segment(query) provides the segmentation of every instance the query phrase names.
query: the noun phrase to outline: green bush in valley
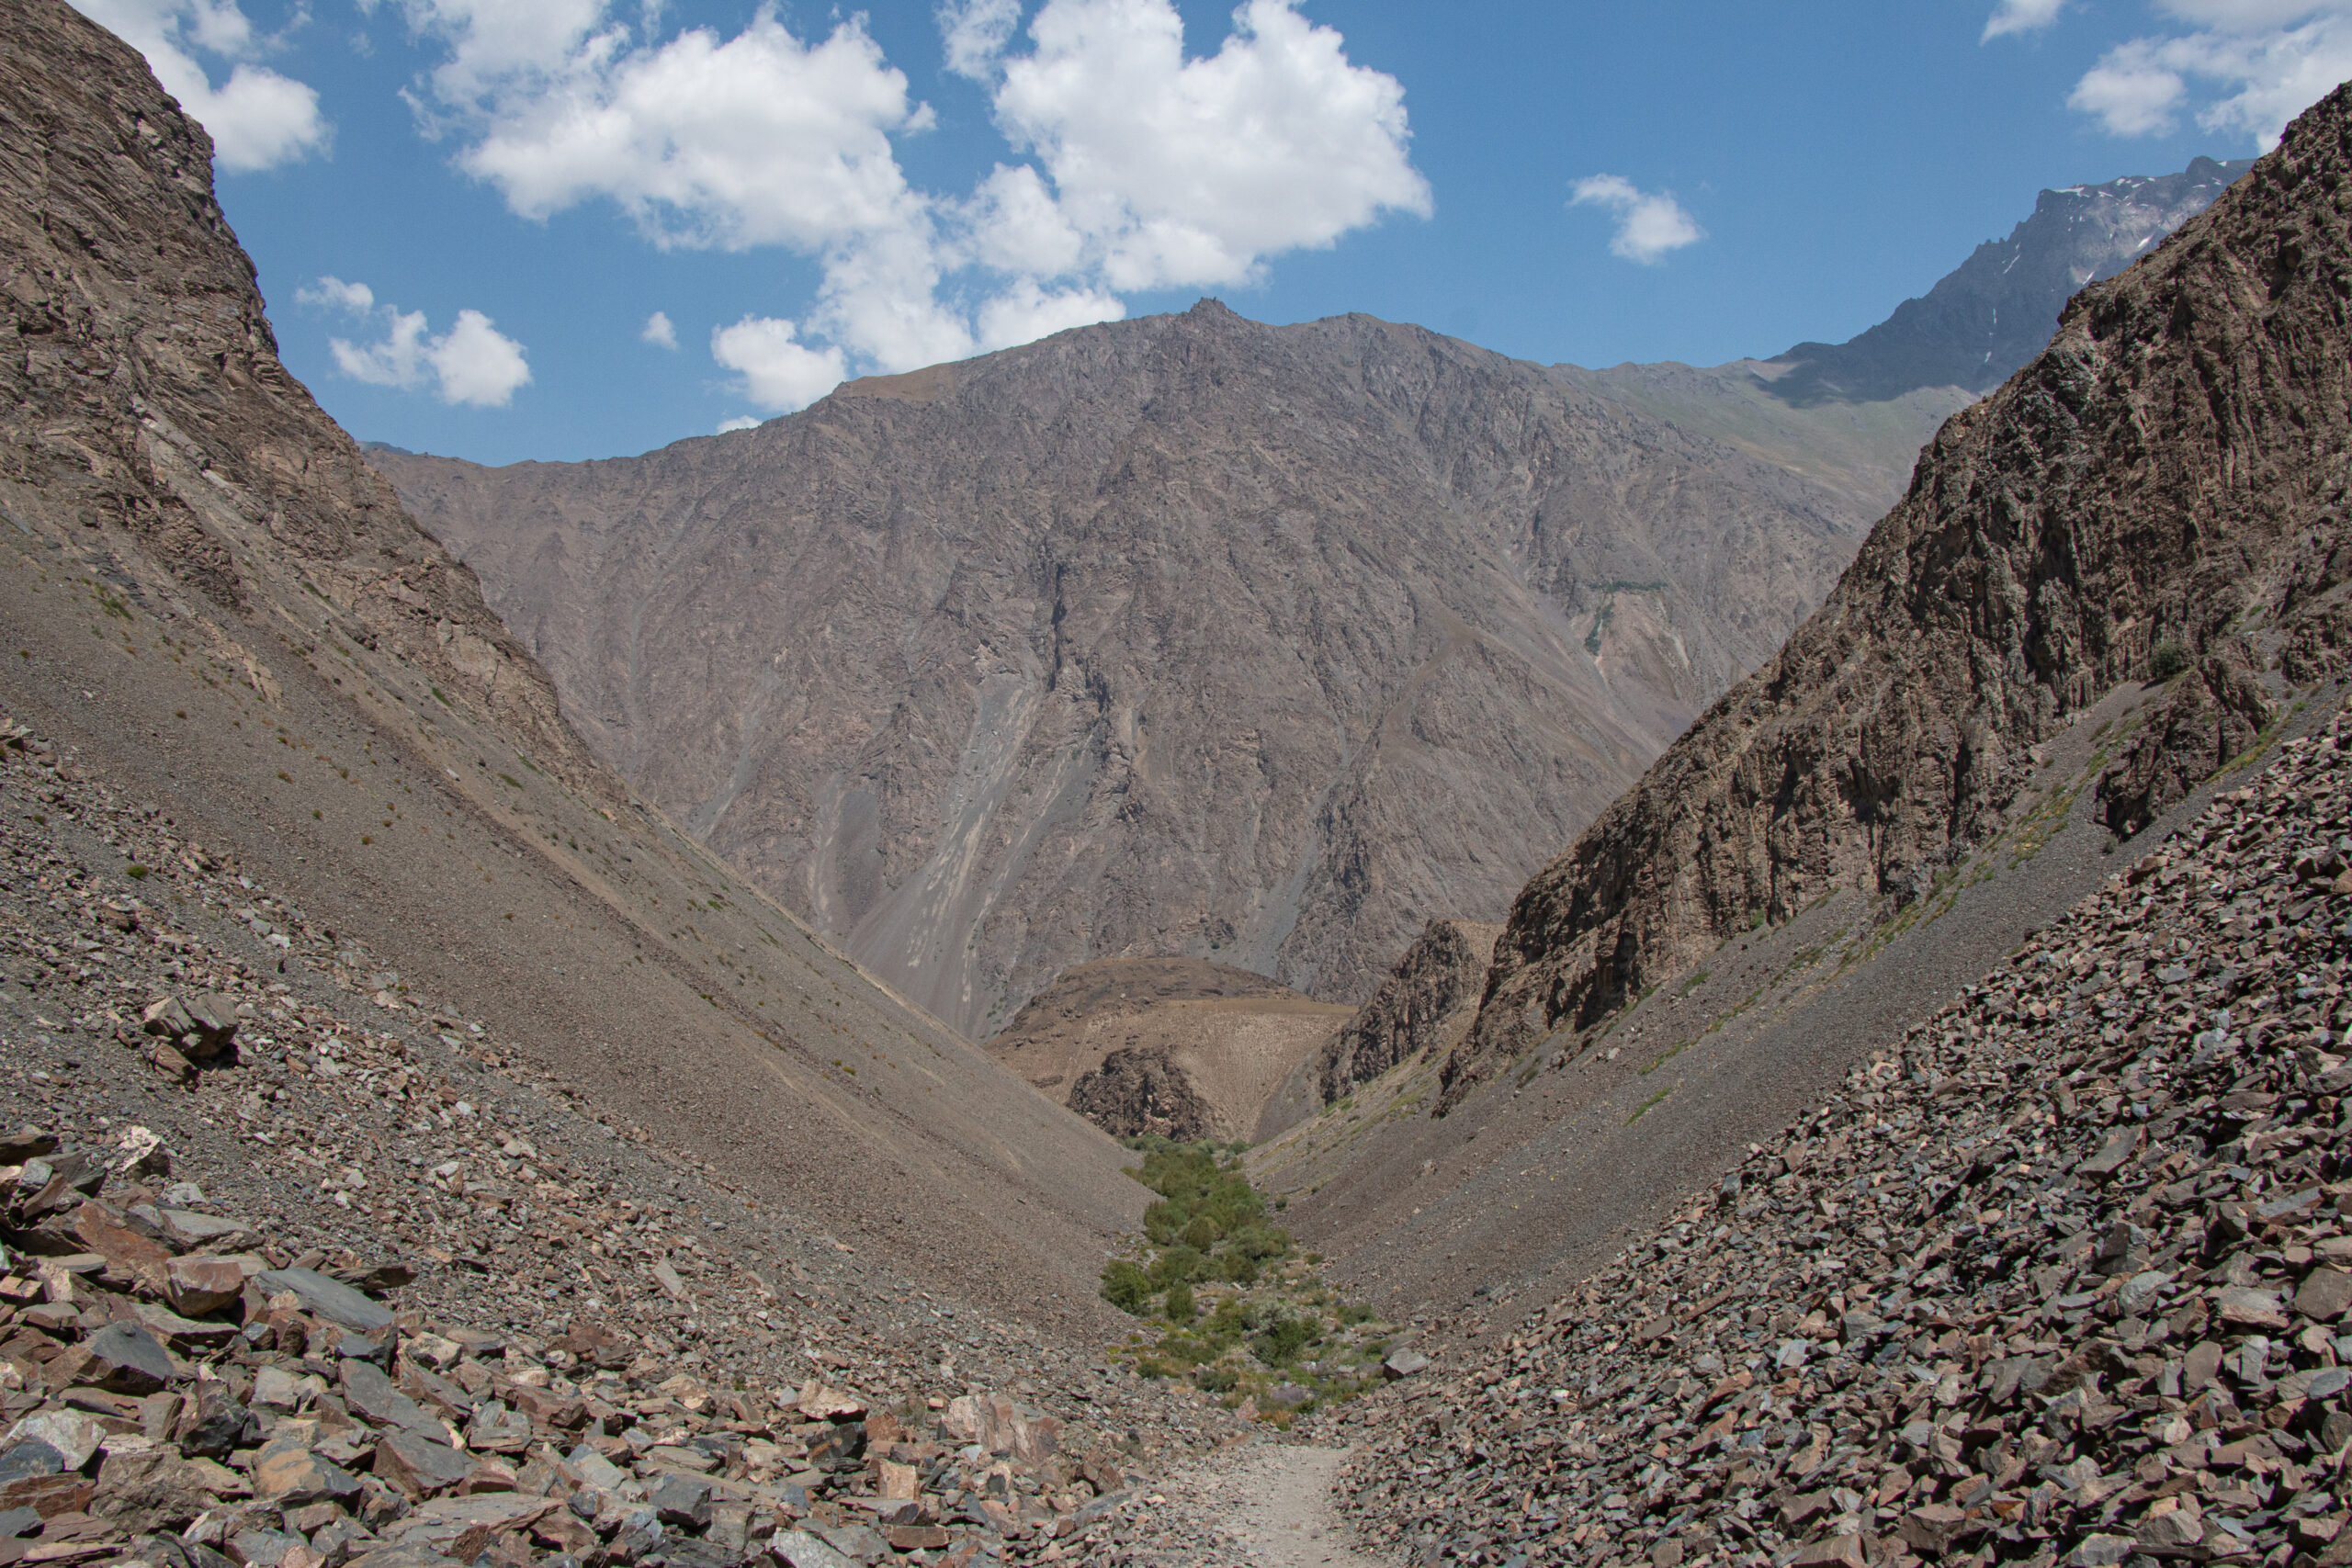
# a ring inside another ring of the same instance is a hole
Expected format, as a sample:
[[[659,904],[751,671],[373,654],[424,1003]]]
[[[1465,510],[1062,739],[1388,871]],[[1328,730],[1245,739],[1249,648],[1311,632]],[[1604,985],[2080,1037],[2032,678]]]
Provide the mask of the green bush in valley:
[[[1369,1309],[1348,1306],[1322,1284],[1314,1269],[1321,1259],[1299,1255],[1288,1232],[1272,1222],[1272,1206],[1252,1187],[1238,1162],[1240,1145],[1178,1145],[1159,1137],[1128,1140],[1142,1160],[1128,1172],[1158,1195],[1144,1214],[1145,1247],[1102,1271],[1102,1296],[1127,1314],[1159,1324],[1156,1336],[1138,1331],[1124,1351],[1139,1375],[1187,1378],[1233,1409],[1254,1398],[1265,1419],[1286,1425],[1294,1405],[1266,1402],[1277,1383],[1296,1382],[1308,1387],[1314,1405],[1351,1397],[1378,1384],[1379,1330]]]
[[[1163,1251],[1146,1274],[1150,1287],[1155,1292],[1202,1278],[1209,1272],[1206,1259],[1190,1247],[1179,1244]]]
[[[1250,1342],[1251,1353],[1270,1367],[1282,1367],[1295,1361],[1306,1346],[1318,1337],[1318,1325],[1306,1319],[1284,1313],[1278,1314],[1264,1331],[1253,1336]]]
[[[1141,1313],[1152,1292],[1149,1281],[1144,1271],[1130,1261],[1119,1259],[1108,1263],[1102,1271],[1102,1296],[1112,1304],[1129,1314]]]
[[[2167,640],[2155,646],[2152,652],[2150,684],[2159,684],[2168,682],[2187,671],[2191,663],[2188,653],[2178,642]]]

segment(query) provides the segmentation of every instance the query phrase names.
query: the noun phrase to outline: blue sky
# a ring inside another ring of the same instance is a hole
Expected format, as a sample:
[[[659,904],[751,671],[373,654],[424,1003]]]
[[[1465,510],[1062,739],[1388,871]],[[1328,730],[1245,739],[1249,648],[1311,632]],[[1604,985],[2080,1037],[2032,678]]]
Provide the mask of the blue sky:
[[[2194,155],[2245,156],[2352,68],[2352,0],[1983,0],[1608,5],[1371,0],[922,0],[864,9],[727,0],[78,0],[137,45],[217,138],[220,199],[257,265],[288,364],[358,436],[492,462],[630,453],[806,403],[843,376],[952,358],[1083,321],[1184,308],[1204,293],[1276,322],[1355,310],[1420,323],[1539,362],[1717,361],[1858,333],[2027,214],[2040,187],[2177,170]]]

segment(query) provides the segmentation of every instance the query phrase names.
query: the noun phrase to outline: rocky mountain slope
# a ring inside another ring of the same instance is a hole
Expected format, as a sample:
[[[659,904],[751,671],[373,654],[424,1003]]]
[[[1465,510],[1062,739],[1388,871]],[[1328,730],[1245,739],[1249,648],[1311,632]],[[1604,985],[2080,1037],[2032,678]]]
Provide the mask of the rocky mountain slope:
[[[2352,1446],[2352,1099],[2343,1049],[2352,946],[2352,733],[2340,716],[2035,937],[1939,1012],[1871,1054],[1838,1088],[1569,1292],[1510,1297],[1448,1326],[1482,1341],[1340,1416],[1340,1433],[1365,1445],[1340,1487],[1357,1518],[1411,1559],[1911,1568],[1917,1563],[2239,1562],[2328,1568],[2352,1560],[2345,1469]]]
[[[1542,855],[1598,811],[1725,683],[1779,645],[1894,492],[1927,425],[1878,427],[1820,474],[1792,471],[1788,428],[1736,447],[1596,395],[1568,378],[1416,329],[1355,317],[1269,328],[1206,301],[1190,312],[1089,328],[964,364],[848,385],[809,410],[756,429],[605,462],[484,468],[447,459],[374,453],[424,524],[482,576],[490,601],[555,675],[570,717],[625,778],[906,994],[971,1033],[990,1034],[1064,967],[1096,957],[1184,954],[1260,971],[1325,1001],[1360,1001],[1430,916],[1495,917]]]
[[[2082,293],[2046,355],[1939,434],[1907,495],[1789,647],[1724,696],[1637,785],[1522,893],[1485,982],[1476,1020],[1456,1044],[1416,1055],[1253,1156],[1260,1176],[1291,1197],[1288,1218],[1351,1288],[1431,1305],[1579,1278],[1829,1089],[1871,1046],[1888,1043],[2100,883],[2120,840],[2170,827],[2202,801],[2200,780],[2297,732],[2335,678],[2346,615],[2338,569],[2348,342],[2333,291],[2348,258],[2337,193],[2346,108],[2333,97],[2302,118],[2290,141],[2132,270]]]
[[[1102,1249],[1132,1225],[1148,1195],[1118,1175],[1121,1152],[1094,1128],[1038,1099],[955,1033],[887,991],[649,808],[590,758],[559,716],[545,676],[482,604],[471,575],[402,515],[392,492],[278,363],[251,269],[209,194],[209,145],[123,44],[53,0],[0,11],[0,263],[12,353],[0,361],[1,705],[51,743],[61,778],[98,780],[134,810],[78,852],[104,866],[106,889],[244,944],[244,964],[292,985],[334,970],[363,987],[383,1018],[420,1026],[439,1010],[483,1024],[521,1061],[565,1075],[588,1100],[718,1169],[747,1194],[944,1293],[1094,1334],[1110,1319],[1093,1292]],[[80,942],[40,946],[43,1014],[103,1037],[156,999]],[[228,902],[179,881],[179,867],[266,886],[272,902]],[[62,831],[74,814],[63,805],[32,811]]]
[[[1571,835],[1729,680],[1761,658],[1818,598],[1864,526],[1896,499],[1934,426],[2040,349],[2065,296],[2194,213],[2244,166],[2200,163],[2184,175],[2045,195],[2038,213],[1857,344],[1720,367],[1535,367],[1363,317],[1267,329],[1217,308],[1085,330],[964,365],[851,384],[815,408],[762,429],[611,462],[487,468],[382,448],[371,457],[437,536],[483,575],[491,602],[549,668],[581,733],[630,782],[902,990],[970,1033],[989,1034],[1064,967],[1096,957],[1182,953],[1261,970],[1327,1001],[1361,1001],[1429,917],[1494,918],[1547,846]]]
[[[2334,97],[2299,120],[2296,137],[2131,272],[2079,294],[2048,349],[1997,394],[1952,419],[1925,454],[1909,495],[1879,525],[1828,600],[1774,658],[1732,690],[1614,807],[1521,895],[1477,1023],[1447,1068],[1449,1104],[1517,1052],[1557,1030],[1583,1032],[1759,919],[1777,926],[1840,886],[1891,913],[1929,894],[2015,802],[2036,747],[2122,683],[2180,677],[2098,791],[2101,818],[2129,832],[2245,747],[2271,716],[2261,672],[2303,687],[2335,673],[2345,614],[2337,552],[2346,445],[2347,329],[2334,291],[2352,250],[2334,185],[2346,159],[2344,103]]]
[[[1319,1003],[1253,973],[1194,959],[1107,959],[1072,967],[1035,998],[985,1047],[997,1060],[1043,1092],[1121,1138],[1148,1134],[1185,1141],[1251,1141],[1270,1098],[1351,1016],[1346,1008]]]
[[[1924,389],[1951,387],[1980,394],[2000,385],[2043,350],[2066,302],[2086,285],[2118,274],[2143,257],[2182,223],[2202,210],[2253,165],[2251,160],[2219,163],[2200,156],[2180,174],[2158,177],[2127,176],[2102,185],[2042,191],[2032,213],[2004,240],[1987,242],[1925,296],[1903,302],[1887,320],[1842,344],[1803,343],[1756,367],[1772,397],[1793,405],[1884,401]]]

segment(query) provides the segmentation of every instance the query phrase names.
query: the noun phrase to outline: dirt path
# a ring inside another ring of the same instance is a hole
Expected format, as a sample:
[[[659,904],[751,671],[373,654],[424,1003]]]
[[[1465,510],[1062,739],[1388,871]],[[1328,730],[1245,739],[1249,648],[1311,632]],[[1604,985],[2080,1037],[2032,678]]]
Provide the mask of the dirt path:
[[[1124,1544],[1132,1554],[1128,1562],[1186,1568],[1395,1568],[1391,1560],[1355,1549],[1350,1532],[1330,1506],[1331,1481],[1348,1450],[1258,1440],[1205,1458],[1171,1476],[1159,1490],[1166,1503],[1133,1526]]]

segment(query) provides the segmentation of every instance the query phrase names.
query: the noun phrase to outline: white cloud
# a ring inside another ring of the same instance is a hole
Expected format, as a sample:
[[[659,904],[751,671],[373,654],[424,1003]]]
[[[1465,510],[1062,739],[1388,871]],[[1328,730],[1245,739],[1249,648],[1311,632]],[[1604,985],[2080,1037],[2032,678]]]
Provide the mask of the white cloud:
[[[1999,0],[1982,33],[1979,42],[1986,42],[2000,37],[2042,29],[2054,24],[2067,0]]]
[[[1026,344],[1070,328],[1125,318],[1125,307],[1117,297],[1079,286],[1049,293],[1032,279],[1019,279],[982,307],[978,319],[979,347],[989,350]]]
[[[731,39],[704,28],[641,39],[609,0],[395,0],[412,25],[447,50],[413,100],[427,130],[462,135],[459,165],[496,186],[514,212],[539,220],[588,201],[609,200],[661,248],[780,248],[819,261],[818,296],[777,335],[751,318],[721,333],[764,407],[801,406],[851,367],[902,371],[1074,324],[1124,316],[1125,290],[1251,282],[1273,254],[1329,243],[1389,210],[1428,213],[1429,187],[1410,163],[1402,88],[1392,76],[1349,63],[1338,32],[1306,23],[1290,0],[1246,0],[1216,54],[1187,61],[1172,0],[1047,0],[1030,27],[1031,51],[1008,56],[1021,20],[1021,0],[947,0],[938,13],[951,68],[992,82],[998,126],[1032,162],[1000,166],[964,199],[916,190],[897,161],[892,138],[928,130],[933,119],[854,16],[817,43],[803,42],[765,8]]]
[[[839,347],[815,351],[797,341],[797,328],[792,321],[747,315],[731,326],[712,330],[710,353],[718,363],[741,374],[741,389],[751,400],[772,412],[787,412],[802,408],[822,397],[846,378],[845,358]]]
[[[1656,265],[1671,252],[1702,239],[1704,233],[1670,194],[1644,192],[1620,175],[1602,174],[1581,179],[1573,188],[1570,206],[1595,205],[1615,212],[1618,221],[1610,247],[1612,254],[1645,265]]]
[[[1008,60],[994,103],[1000,125],[1016,145],[1035,151],[1055,192],[1059,220],[1077,230],[1099,282],[1114,290],[1242,284],[1255,279],[1266,256],[1302,247],[1322,247],[1392,209],[1425,216],[1432,209],[1428,185],[1410,163],[1402,85],[1391,75],[1349,63],[1338,31],[1308,23],[1288,0],[1247,0],[1234,14],[1234,29],[1212,57],[1183,59],[1181,18],[1168,0],[1049,0],[1030,26],[1034,52]]]
[[[299,302],[383,321],[382,339],[361,344],[341,338],[330,338],[329,348],[341,372],[363,383],[410,389],[432,384],[444,402],[481,407],[506,407],[515,390],[532,380],[522,344],[497,332],[492,320],[478,310],[461,309],[449,332],[430,337],[427,319],[422,311],[403,312],[389,303],[379,306],[368,286],[325,276],[297,292]]]
[[[491,319],[477,310],[461,310],[450,332],[428,345],[427,357],[439,381],[439,394],[445,401],[484,407],[507,405],[514,390],[531,380],[522,344],[496,332]]]
[[[372,290],[365,283],[347,283],[331,276],[319,277],[315,284],[297,288],[298,303],[364,315],[375,310],[375,300]]]
[[[822,43],[804,47],[771,16],[762,15],[731,41],[697,28],[657,49],[602,60],[594,50],[552,85],[503,101],[481,140],[460,157],[463,167],[495,185],[518,214],[540,219],[594,197],[612,198],[658,245],[742,249],[765,243],[817,252],[854,235],[906,225],[920,209],[894,157],[888,132],[907,128],[913,118],[903,74],[887,65],[858,21],[844,22]]]
[[[326,152],[332,130],[320,110],[318,92],[308,85],[253,62],[275,41],[259,36],[235,0],[74,0],[78,9],[141,51],[160,83],[212,137],[218,166],[230,172],[255,172]],[[218,86],[192,51],[232,62],[225,79]]]
[[[639,334],[641,341],[650,344],[674,350],[679,346],[673,323],[664,311],[656,310],[648,317]]]
[[[725,434],[754,428],[763,423],[758,416],[746,414],[735,416],[723,420],[717,428],[716,434]]]
[[[2287,122],[2352,74],[2352,0],[2159,0],[2157,9],[2192,30],[2132,39],[2108,51],[2077,83],[2068,105],[2098,120],[2111,135],[2132,136],[2169,131],[2182,113],[2193,110],[2196,123],[2208,131],[2245,135],[2264,151],[2275,145]]]
[[[1019,25],[1022,0],[944,0],[937,11],[948,71],[978,80],[992,78],[999,61]]]

